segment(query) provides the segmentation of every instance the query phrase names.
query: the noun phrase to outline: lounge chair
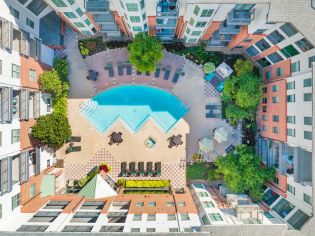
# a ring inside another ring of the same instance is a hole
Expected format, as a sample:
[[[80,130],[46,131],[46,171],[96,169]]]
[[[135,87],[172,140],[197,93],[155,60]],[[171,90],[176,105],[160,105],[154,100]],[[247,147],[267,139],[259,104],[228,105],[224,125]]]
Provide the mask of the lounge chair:
[[[156,162],[155,165],[155,174],[157,177],[161,176],[161,162]]]
[[[146,175],[151,176],[153,175],[153,163],[151,162],[147,162]]]
[[[206,118],[216,118],[221,119],[222,118],[222,114],[216,113],[210,112],[212,113],[206,113]]]
[[[161,65],[158,65],[155,71],[155,76],[157,79],[160,75],[161,69]]]
[[[126,73],[127,75],[131,75],[132,71],[132,68],[130,64],[127,64],[126,67]]]
[[[70,136],[66,141],[66,143],[73,142],[81,142],[81,137],[79,136]]]
[[[144,162],[139,162],[138,165],[138,173],[140,176],[144,176]]]
[[[129,175],[131,176],[135,176],[136,173],[135,168],[135,162],[131,162],[130,164],[129,162]]]
[[[173,77],[172,82],[175,83],[177,82],[182,72],[182,69],[177,69]]]
[[[166,80],[168,80],[170,75],[170,67],[167,67],[165,70],[163,79]]]
[[[141,75],[142,73],[138,71],[137,70],[137,75]]]
[[[123,64],[120,62],[117,63],[118,71],[118,75],[121,76],[123,75]]]
[[[103,69],[108,70],[109,76],[109,77],[113,77],[114,76],[114,72],[113,68],[112,63],[108,63],[105,67],[105,68]]]
[[[150,76],[150,72],[148,71],[146,71],[145,75],[148,76]]]
[[[122,162],[121,165],[121,170],[120,175],[121,177],[125,177],[127,174],[127,163],[126,162]]]
[[[73,152],[77,152],[81,151],[81,146],[75,146],[71,147],[68,147],[66,151],[66,154]]]

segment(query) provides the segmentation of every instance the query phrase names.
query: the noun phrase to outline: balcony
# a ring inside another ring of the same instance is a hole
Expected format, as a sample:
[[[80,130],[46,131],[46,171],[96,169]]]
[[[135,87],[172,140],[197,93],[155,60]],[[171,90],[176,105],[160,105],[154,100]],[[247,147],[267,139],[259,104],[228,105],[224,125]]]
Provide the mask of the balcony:
[[[11,50],[13,46],[12,42],[13,36],[13,26],[12,22],[4,21],[3,22],[0,18],[0,48],[5,48],[9,50]]]
[[[86,1],[86,10],[91,13],[96,13],[109,11],[109,4],[107,0],[90,0]]]
[[[39,118],[40,114],[40,109],[41,103],[40,105],[41,99],[41,93],[39,92],[35,92],[32,97],[33,97],[33,117],[36,118],[34,119]]]
[[[171,18],[177,18],[178,16],[177,4],[177,0],[160,0],[158,4],[157,5],[157,18],[162,18],[166,17]]]
[[[1,87],[0,90],[0,114],[1,122],[4,123],[10,123],[12,120],[13,102],[13,88],[11,87]]]
[[[176,21],[177,23],[176,19],[171,19],[166,18],[162,19],[157,19],[156,23],[157,21],[156,29],[174,29],[176,26]]]
[[[161,30],[157,30],[156,36],[160,39],[165,41],[169,41],[173,40],[175,32],[174,29],[159,29]]]
[[[222,34],[228,34],[235,35],[240,33],[240,26],[238,25],[227,25],[227,24],[226,20],[223,24],[222,23],[219,29],[219,33]]]
[[[23,89],[21,91],[20,98],[20,102],[19,107],[20,105],[20,112],[19,110],[20,115],[20,119],[23,120],[28,120],[29,118],[29,114],[30,114],[29,110],[30,110],[29,104],[30,96],[29,90]]]
[[[227,18],[227,25],[249,25],[251,23],[252,17],[252,13],[247,11],[239,11],[233,10],[229,12]]]

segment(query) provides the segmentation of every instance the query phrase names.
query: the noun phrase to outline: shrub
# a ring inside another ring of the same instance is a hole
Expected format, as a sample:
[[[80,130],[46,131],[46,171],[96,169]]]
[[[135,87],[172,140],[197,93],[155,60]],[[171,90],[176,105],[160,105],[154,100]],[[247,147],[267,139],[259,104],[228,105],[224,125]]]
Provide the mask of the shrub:
[[[66,59],[55,59],[54,62],[54,68],[57,72],[59,76],[62,81],[68,81],[68,63]]]
[[[53,99],[53,113],[65,116],[67,116],[67,97],[65,96],[62,97]]]
[[[250,61],[241,59],[237,59],[234,65],[234,70],[235,68],[236,74],[237,76],[241,76],[245,74],[253,74],[254,68],[254,67]]]
[[[39,117],[36,123],[32,128],[31,134],[30,135],[32,140],[38,142],[43,145],[47,145],[50,147],[55,148],[59,148],[63,145],[65,140],[70,136],[71,136],[71,129],[66,116],[57,113],[53,113],[51,114]]]
[[[64,88],[62,83],[56,70],[52,70],[50,71],[44,71],[40,76],[39,81],[40,89],[51,94],[52,94],[53,97],[60,97],[64,91]]]
[[[208,181],[214,181],[218,180],[219,175],[216,170],[211,170],[210,168],[208,175]]]
[[[206,74],[211,73],[215,71],[215,67],[214,63],[210,62],[206,63],[205,63],[203,67],[204,71]]]
[[[101,162],[99,169],[102,171],[106,172],[104,173],[109,173],[110,172],[112,168],[107,164],[105,162]]]
[[[119,178],[115,184],[116,187],[124,187],[125,185],[126,180],[124,178],[120,178],[120,180]]]
[[[170,183],[169,180],[127,180],[125,183],[125,187],[128,188],[165,188],[170,187]]]
[[[194,163],[193,165],[187,166],[187,169],[186,176],[188,180],[201,179],[207,180],[208,176],[209,168],[208,166],[201,163]]]

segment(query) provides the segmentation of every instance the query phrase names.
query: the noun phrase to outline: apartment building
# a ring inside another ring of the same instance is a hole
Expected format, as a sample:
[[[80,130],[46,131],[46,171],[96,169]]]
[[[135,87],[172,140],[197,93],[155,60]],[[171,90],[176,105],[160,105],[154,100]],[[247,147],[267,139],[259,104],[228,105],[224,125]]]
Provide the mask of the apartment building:
[[[124,194],[118,193],[116,196],[96,199],[90,199],[77,195],[56,195],[45,197],[38,195],[23,205],[22,212],[17,218],[13,219],[8,223],[11,227],[11,231],[36,232],[118,232],[192,232],[200,230],[200,223],[197,210],[188,189],[185,194],[152,194],[148,195],[142,194]]]
[[[49,94],[44,93],[39,90],[38,81],[39,75],[45,70],[51,68],[53,62],[54,54],[53,50],[42,44],[39,34],[39,17],[33,14],[31,10],[26,10],[19,1],[0,1],[0,30],[1,34],[0,41],[0,98],[1,102],[0,115],[1,120],[0,131],[0,179],[1,183],[0,188],[0,223],[4,225],[9,218],[20,213],[21,189],[22,185],[29,180],[30,177],[38,174],[52,164],[53,160],[51,151],[34,147],[31,143],[29,138],[30,128],[35,122],[38,117],[51,112],[51,99]]]

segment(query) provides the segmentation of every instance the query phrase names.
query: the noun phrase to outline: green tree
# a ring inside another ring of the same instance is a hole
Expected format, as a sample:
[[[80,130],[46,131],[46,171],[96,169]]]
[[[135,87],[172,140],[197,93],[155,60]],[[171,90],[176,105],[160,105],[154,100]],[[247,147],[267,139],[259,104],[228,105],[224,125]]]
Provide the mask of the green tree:
[[[164,57],[162,43],[155,37],[147,35],[149,34],[143,33],[138,33],[135,37],[134,41],[128,45],[129,57],[130,62],[135,66],[138,71],[143,72],[150,71],[148,72],[153,72],[158,62]]]
[[[59,76],[56,70],[52,70],[50,71],[44,71],[40,76],[39,81],[40,89],[46,92],[51,93],[53,97],[60,97],[63,93],[65,89],[63,84],[59,77]]]
[[[244,193],[248,194],[254,200],[261,200],[263,193],[263,186],[264,182],[272,180],[275,176],[275,168],[265,168],[261,167],[260,162],[259,156],[255,154],[253,149],[251,147],[244,145],[238,145],[235,150],[235,152],[231,152],[224,156],[219,157],[215,162],[217,169],[217,173],[222,174],[224,181],[230,190],[236,193]]]
[[[33,142],[38,143],[41,145],[46,145],[53,148],[57,149],[61,147],[66,139],[71,135],[71,129],[67,117],[61,114],[56,113],[52,113],[44,116],[39,117],[36,123],[33,127],[30,135]]]
[[[54,61],[54,68],[57,72],[59,76],[62,81],[68,81],[68,63],[66,59],[60,59],[56,58]]]
[[[205,63],[203,67],[204,71],[206,74],[211,73],[215,71],[215,64],[211,62],[207,62],[209,63]]]
[[[253,110],[244,109],[235,104],[231,104],[233,103],[229,104],[228,105],[225,111],[225,116],[229,121],[229,122],[232,126],[236,126],[239,122],[246,119],[251,120],[255,118],[255,109]]]
[[[254,68],[251,62],[247,60],[239,59],[237,59],[234,65],[234,68],[236,72],[236,75],[239,76],[246,74],[253,74]]]

